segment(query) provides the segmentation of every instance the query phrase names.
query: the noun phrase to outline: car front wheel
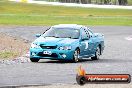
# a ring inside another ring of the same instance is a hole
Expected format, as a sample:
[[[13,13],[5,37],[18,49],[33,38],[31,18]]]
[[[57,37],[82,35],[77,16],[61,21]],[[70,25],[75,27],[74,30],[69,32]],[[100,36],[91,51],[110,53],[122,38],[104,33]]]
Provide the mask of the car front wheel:
[[[99,47],[97,47],[95,54],[95,56],[90,58],[93,60],[98,60],[101,54],[100,55],[101,52],[99,51],[101,51]]]
[[[41,59],[31,58],[30,58],[30,61],[33,62],[37,62]]]

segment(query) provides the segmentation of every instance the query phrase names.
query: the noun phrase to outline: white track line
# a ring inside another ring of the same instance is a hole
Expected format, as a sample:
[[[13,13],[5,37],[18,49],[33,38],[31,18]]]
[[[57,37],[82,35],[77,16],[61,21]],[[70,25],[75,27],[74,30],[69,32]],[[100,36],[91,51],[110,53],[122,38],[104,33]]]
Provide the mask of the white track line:
[[[132,36],[130,36],[128,37],[124,38],[129,41],[132,41]]]

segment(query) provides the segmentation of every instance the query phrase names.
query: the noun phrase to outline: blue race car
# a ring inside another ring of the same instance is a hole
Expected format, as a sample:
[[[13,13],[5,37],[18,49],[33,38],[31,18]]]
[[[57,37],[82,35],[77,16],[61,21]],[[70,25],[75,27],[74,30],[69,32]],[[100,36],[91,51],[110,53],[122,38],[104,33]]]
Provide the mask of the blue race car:
[[[41,59],[61,60],[68,60],[76,62],[78,62],[80,59],[85,58],[91,57],[92,60],[98,60],[100,55],[102,55],[102,53],[104,49],[104,36],[98,33],[94,33],[88,28],[82,25],[72,24],[61,24],[50,27],[48,30],[46,30],[41,36],[40,34],[36,34],[36,37],[39,37],[31,44],[30,51],[30,58],[31,62],[37,62]]]

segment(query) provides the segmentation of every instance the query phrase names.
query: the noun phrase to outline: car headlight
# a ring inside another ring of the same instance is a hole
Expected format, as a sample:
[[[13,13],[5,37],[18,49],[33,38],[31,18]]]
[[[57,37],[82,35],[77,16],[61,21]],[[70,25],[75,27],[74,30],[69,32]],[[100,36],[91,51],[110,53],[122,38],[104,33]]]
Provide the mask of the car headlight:
[[[40,46],[34,43],[32,43],[31,46],[31,48],[40,48]]]
[[[71,50],[71,46],[62,46],[58,48],[60,49],[58,50]]]

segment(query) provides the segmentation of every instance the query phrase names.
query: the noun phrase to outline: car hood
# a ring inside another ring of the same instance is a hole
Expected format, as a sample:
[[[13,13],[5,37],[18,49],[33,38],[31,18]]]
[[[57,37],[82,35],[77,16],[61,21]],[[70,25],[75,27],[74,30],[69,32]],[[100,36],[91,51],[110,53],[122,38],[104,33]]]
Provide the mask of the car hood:
[[[59,45],[60,46],[69,45],[78,41],[78,39],[65,38],[61,38],[49,37],[40,37],[33,42],[34,43],[38,45],[44,44],[46,46],[54,46]]]

